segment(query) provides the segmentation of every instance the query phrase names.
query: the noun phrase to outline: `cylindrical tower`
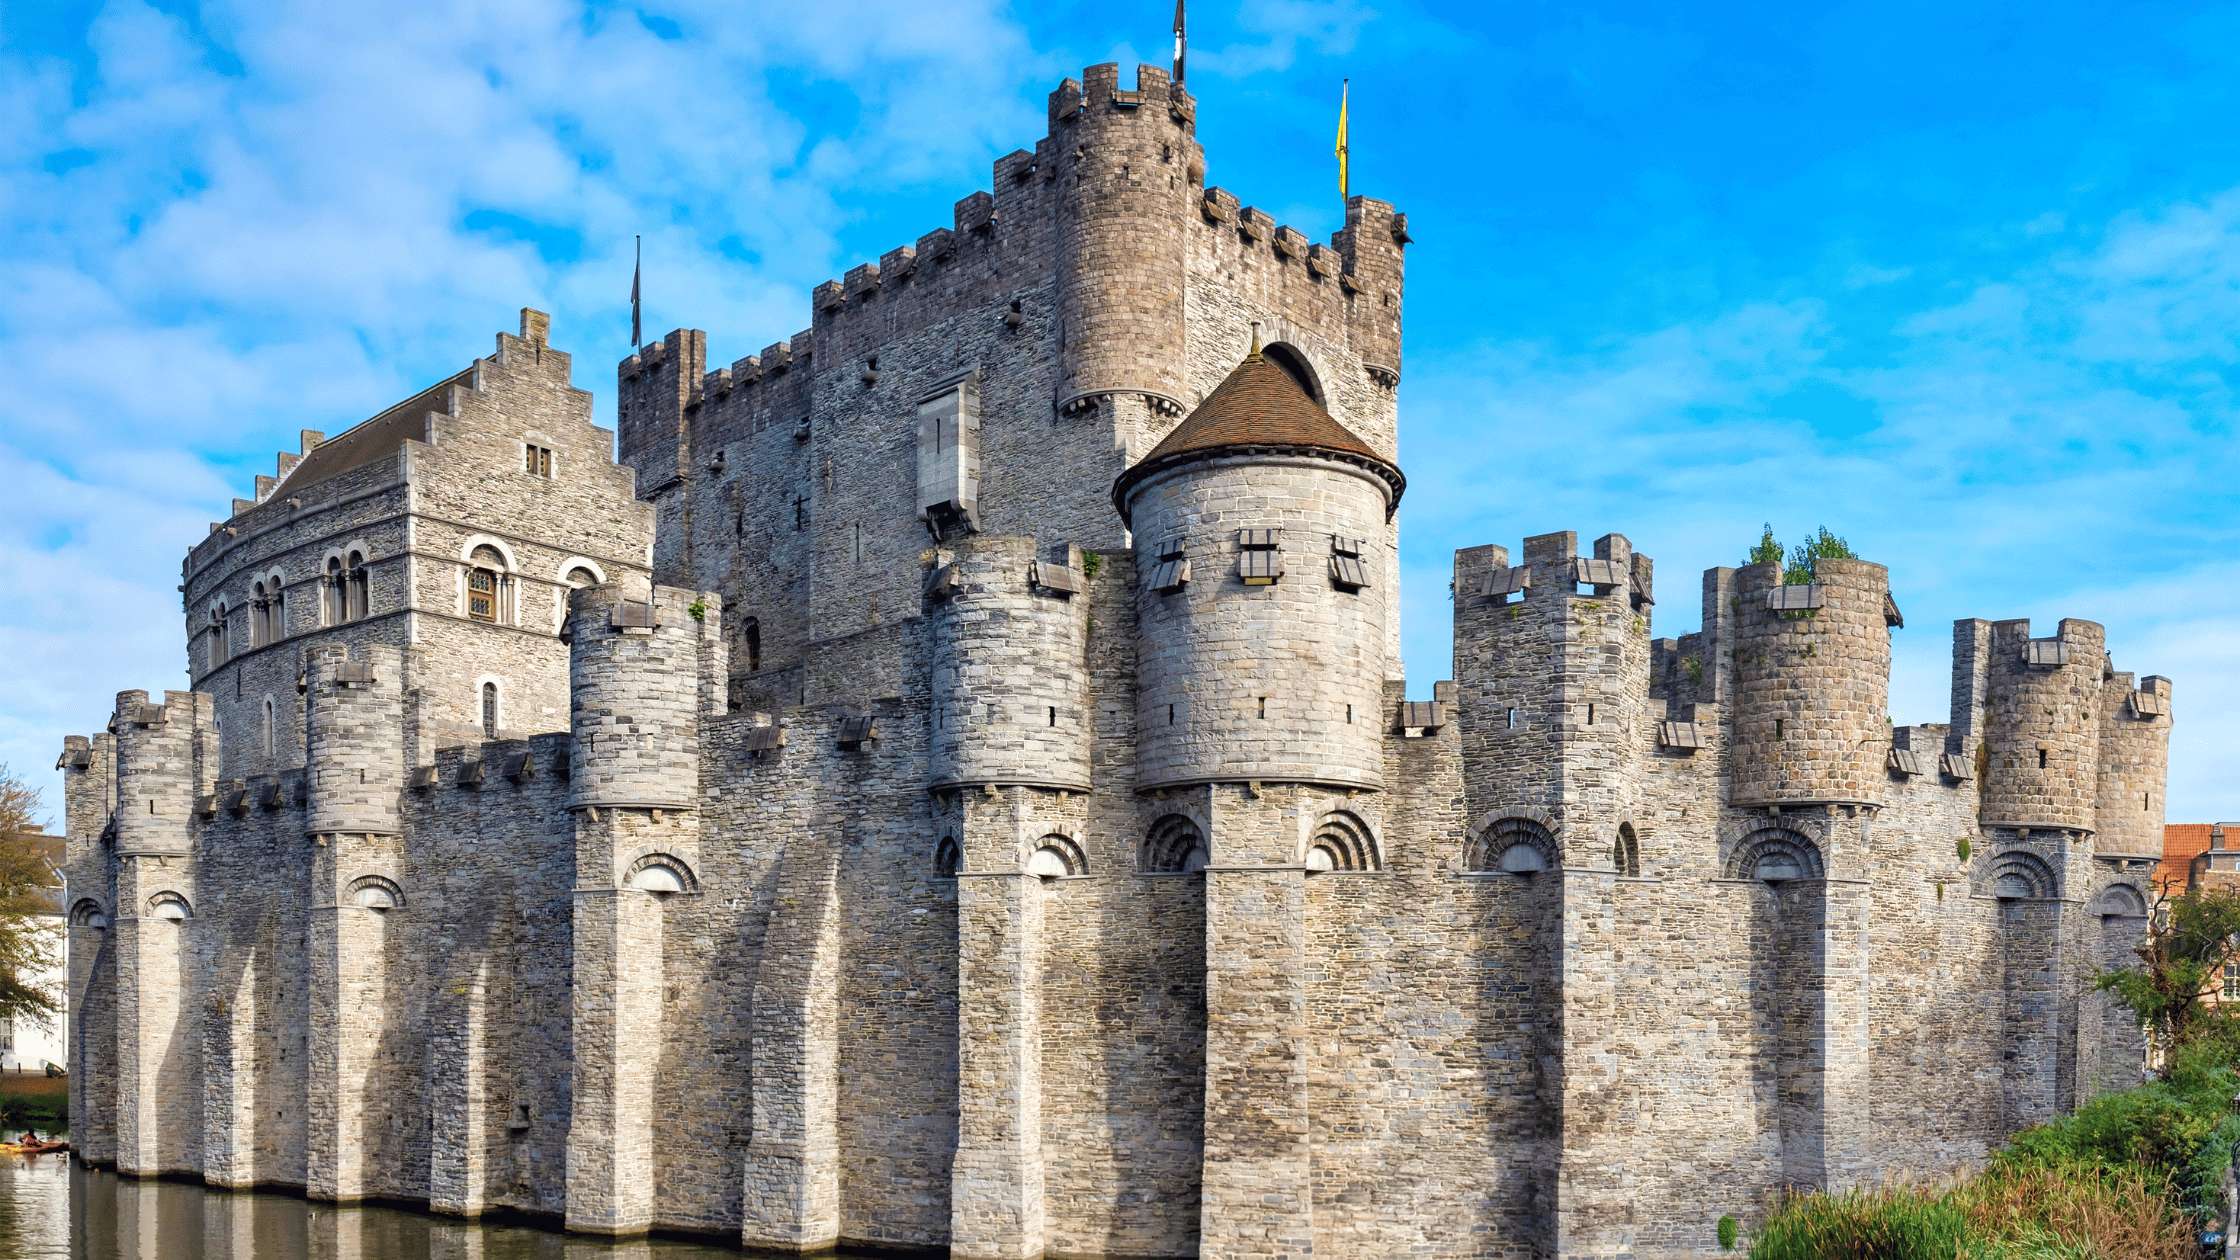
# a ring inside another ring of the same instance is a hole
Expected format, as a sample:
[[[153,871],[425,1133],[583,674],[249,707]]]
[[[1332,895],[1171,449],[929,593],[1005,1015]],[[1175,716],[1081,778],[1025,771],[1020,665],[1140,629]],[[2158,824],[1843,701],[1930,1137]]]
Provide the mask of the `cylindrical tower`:
[[[329,643],[312,647],[307,664],[306,712],[308,803],[305,831],[320,836],[340,833],[393,834],[401,833],[401,794],[405,785],[404,694],[401,650],[393,646],[361,645],[354,661],[346,645]]]
[[[637,578],[631,590],[618,582],[580,589],[571,595],[571,704],[573,736],[571,802],[578,807],[687,808],[697,802],[700,633],[688,610],[693,594],[666,588],[650,590]]]
[[[1087,597],[1078,548],[1063,543],[1038,556],[1034,539],[1017,537],[967,537],[934,574],[931,782],[936,787],[987,784],[1039,785],[1086,791],[1089,787],[1090,720],[1086,660]]]
[[[1272,780],[1381,787],[1382,740],[1391,719],[1381,711],[1389,590],[1377,574],[1383,528],[1405,485],[1400,473],[1307,397],[1281,369],[1252,355],[1154,451],[1119,479],[1113,497],[1135,535],[1140,589],[1137,790],[1200,782]]]
[[[1731,802],[1738,805],[1809,803],[1881,803],[1887,782],[1889,641],[1887,568],[1864,560],[1818,559],[1810,585],[1785,585],[1779,561],[1746,566],[1735,573],[1737,594]]]
[[[1141,399],[1163,414],[1179,412],[1185,395],[1184,348],[1185,231],[1191,212],[1194,171],[1202,172],[1202,151],[1194,137],[1195,117],[1192,99],[1157,66],[1139,65],[1135,91],[1122,91],[1117,63],[1088,67],[1083,85],[1068,79],[1050,96],[1049,112],[1058,201],[1057,259],[1061,352],[1056,401],[1061,411],[1073,411],[1104,399]]]
[[[190,852],[189,818],[206,775],[205,754],[214,767],[217,750],[198,737],[208,722],[211,698],[201,693],[167,692],[162,704],[151,703],[145,690],[119,692],[113,727],[116,738],[117,854],[181,855]]]
[[[2096,826],[2101,692],[2106,664],[2104,627],[2093,622],[2064,618],[2054,639],[2032,640],[2028,619],[1997,622],[1992,628],[1987,711],[1987,768],[1982,785],[1982,819],[1984,827],[2039,828],[2090,831]]]
[[[2169,735],[2173,723],[2170,679],[2152,675],[2135,683],[2131,673],[2117,673],[2103,687],[2100,707],[2094,848],[2097,854],[2161,855],[2163,851],[2164,803]]]

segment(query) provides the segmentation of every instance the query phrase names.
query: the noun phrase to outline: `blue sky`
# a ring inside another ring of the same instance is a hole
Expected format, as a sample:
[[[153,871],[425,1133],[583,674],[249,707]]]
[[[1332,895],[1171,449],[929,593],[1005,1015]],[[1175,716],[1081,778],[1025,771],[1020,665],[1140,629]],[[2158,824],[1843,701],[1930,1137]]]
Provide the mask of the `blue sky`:
[[[1898,633],[1892,705],[1898,722],[1945,720],[1951,619],[2076,616],[2106,622],[2118,667],[2177,680],[2170,818],[2238,817],[2229,752],[2240,726],[2240,566],[2235,563],[2233,408],[2240,357],[2240,8],[2184,4],[1426,5],[1374,0],[1270,0],[1194,11],[1191,74],[1212,181],[1319,239],[1340,221],[1329,149],[1338,80],[1352,77],[1355,187],[1407,210],[1412,232],[1403,410],[1407,651],[1418,694],[1447,672],[1451,549],[1557,529],[1625,533],[1660,566],[1659,634],[1694,629],[1701,569],[1738,561],[1765,521],[1790,540],[1824,523],[1890,568],[1909,628]],[[0,757],[44,786],[62,734],[98,729],[117,688],[183,686],[177,560],[302,427],[337,432],[472,359],[524,304],[543,307],[611,424],[611,363],[626,353],[630,236],[646,234],[649,331],[703,327],[722,362],[808,326],[807,288],[940,224],[1005,151],[1033,145],[1048,89],[1089,62],[1167,57],[1163,4],[652,4],[5,4],[0,7],[0,470],[16,509],[0,518]]]

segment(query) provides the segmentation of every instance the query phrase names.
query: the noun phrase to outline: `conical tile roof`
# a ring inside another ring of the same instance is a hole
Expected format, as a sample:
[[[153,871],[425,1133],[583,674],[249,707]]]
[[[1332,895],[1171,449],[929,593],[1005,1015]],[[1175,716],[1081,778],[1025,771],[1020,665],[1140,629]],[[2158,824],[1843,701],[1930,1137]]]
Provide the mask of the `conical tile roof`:
[[[1400,471],[1307,394],[1288,373],[1255,350],[1150,453],[1127,470],[1116,482],[1112,499],[1125,521],[1129,515],[1126,499],[1135,486],[1155,472],[1217,453],[1241,449],[1318,451],[1369,467],[1389,482],[1395,506],[1406,483]]]

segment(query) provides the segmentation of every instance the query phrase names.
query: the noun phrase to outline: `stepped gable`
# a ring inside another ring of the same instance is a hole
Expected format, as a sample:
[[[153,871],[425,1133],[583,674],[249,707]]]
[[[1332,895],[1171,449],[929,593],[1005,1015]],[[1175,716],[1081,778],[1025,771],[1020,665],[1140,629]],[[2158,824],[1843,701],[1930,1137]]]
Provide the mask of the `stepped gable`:
[[[1185,419],[1143,459],[1131,467],[1114,483],[1113,502],[1125,521],[1130,517],[1127,500],[1135,486],[1158,471],[1224,451],[1247,449],[1266,451],[1309,450],[1337,456],[1375,471],[1392,489],[1387,518],[1405,490],[1405,476],[1309,396],[1286,371],[1263,357],[1256,346],[1233,372]]]

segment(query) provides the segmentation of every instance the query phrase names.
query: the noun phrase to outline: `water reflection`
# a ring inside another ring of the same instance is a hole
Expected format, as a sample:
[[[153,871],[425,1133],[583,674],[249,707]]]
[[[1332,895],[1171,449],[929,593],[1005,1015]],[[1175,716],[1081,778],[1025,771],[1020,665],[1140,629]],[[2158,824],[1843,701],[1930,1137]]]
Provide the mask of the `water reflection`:
[[[277,1194],[214,1191],[190,1184],[129,1179],[75,1165],[65,1157],[0,1157],[0,1260],[434,1260],[736,1260],[760,1253],[661,1239],[611,1243],[518,1226],[480,1225],[382,1207],[335,1207]]]

